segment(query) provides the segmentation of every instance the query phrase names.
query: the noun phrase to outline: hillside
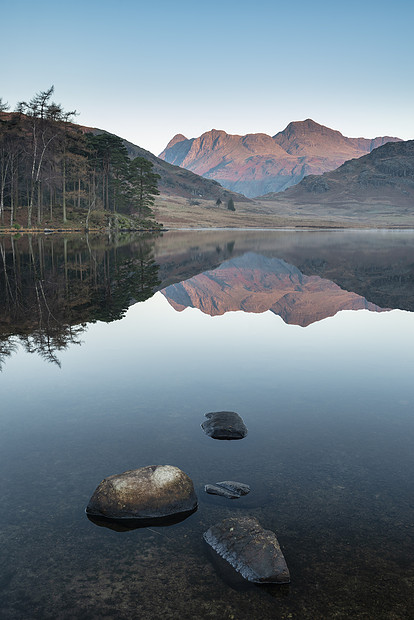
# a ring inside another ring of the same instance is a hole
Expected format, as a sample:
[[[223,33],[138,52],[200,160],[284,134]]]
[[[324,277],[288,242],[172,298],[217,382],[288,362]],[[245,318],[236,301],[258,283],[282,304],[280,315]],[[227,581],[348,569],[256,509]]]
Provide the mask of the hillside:
[[[140,147],[104,130],[79,125],[70,121],[75,113],[66,113],[60,105],[51,102],[52,89],[39,93],[28,103],[22,102],[18,112],[0,112],[0,227],[4,230],[14,229],[39,230],[102,228],[106,227],[147,229],[157,227],[153,217],[154,199],[161,193],[165,200],[172,196],[192,203],[201,200],[226,205],[230,198],[239,203],[249,199],[224,189],[215,181],[205,179],[191,172],[166,163]]]
[[[126,148],[130,158],[143,157],[148,160],[153,164],[153,171],[160,176],[158,187],[160,192],[163,196],[167,196],[189,198],[201,198],[216,201],[219,197],[223,202],[227,202],[231,197],[238,202],[246,202],[249,200],[243,195],[225,188],[218,182],[214,180],[205,178],[198,174],[174,164],[171,164],[156,156],[149,151],[122,138],[122,141]],[[102,129],[80,126],[80,129],[85,133],[92,133],[96,134],[109,133]]]
[[[334,171],[328,172],[320,176],[311,175],[302,180],[297,186],[290,188],[282,193],[272,193],[263,197],[264,200],[274,201],[294,205],[323,205],[335,207],[338,213],[338,207],[348,210],[359,204],[362,212],[369,210],[371,205],[391,206],[395,213],[398,209],[402,213],[413,214],[414,200],[414,140],[402,142],[388,143],[375,149],[371,153],[360,158],[348,161]]]
[[[158,186],[161,194],[168,196],[180,196],[186,198],[195,198],[199,197],[208,200],[217,200],[219,197],[224,203],[231,197],[238,202],[248,202],[245,196],[226,189],[216,181],[211,179],[205,178],[195,173],[175,165],[170,164],[142,148],[127,141],[123,140],[130,157],[134,158],[138,156],[146,158],[153,163],[155,173],[161,175]]]
[[[320,174],[336,168],[349,159],[363,156],[378,146],[390,141],[399,141],[399,138],[387,137],[378,137],[373,139],[357,138],[348,138],[338,132],[308,119],[304,121],[290,123],[285,129],[272,137],[265,134],[230,135],[223,131],[214,129],[196,138],[188,139],[181,134],[175,135],[159,157],[165,161],[183,167],[209,179],[213,179],[232,191],[240,192],[249,197],[259,196],[271,192],[278,192],[298,183],[308,174]]]

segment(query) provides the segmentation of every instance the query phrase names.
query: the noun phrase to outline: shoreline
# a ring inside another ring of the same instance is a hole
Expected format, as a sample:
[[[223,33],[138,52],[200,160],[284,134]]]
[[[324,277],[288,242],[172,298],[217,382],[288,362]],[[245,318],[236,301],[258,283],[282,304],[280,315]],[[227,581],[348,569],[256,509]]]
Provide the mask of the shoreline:
[[[91,228],[87,229],[83,228],[67,228],[69,229],[61,228],[52,229],[50,228],[46,229],[40,228],[22,228],[18,229],[0,229],[0,236],[14,234],[12,235],[31,234],[44,234],[48,235],[53,234],[65,234],[69,233],[74,234],[105,234],[113,232],[126,233],[126,232],[133,233],[154,233],[165,232],[166,229],[152,229],[114,228]]]
[[[169,232],[212,232],[217,231],[261,232],[272,231],[277,232],[288,231],[292,232],[297,231],[364,231],[370,230],[375,231],[414,231],[414,226],[410,225],[391,225],[387,226],[379,225],[350,225],[350,226],[327,224],[303,225],[294,225],[290,224],[285,226],[281,225],[272,227],[268,226],[254,227],[227,227],[219,226],[204,227],[198,226],[190,227],[186,226],[176,227],[166,227],[159,229],[134,229],[130,228],[120,229],[95,228],[91,229],[77,228],[64,228],[46,229],[40,228],[0,229],[0,236],[5,235],[13,235],[42,234],[46,235],[57,234],[107,234],[112,232],[127,233],[150,233],[157,234]]]

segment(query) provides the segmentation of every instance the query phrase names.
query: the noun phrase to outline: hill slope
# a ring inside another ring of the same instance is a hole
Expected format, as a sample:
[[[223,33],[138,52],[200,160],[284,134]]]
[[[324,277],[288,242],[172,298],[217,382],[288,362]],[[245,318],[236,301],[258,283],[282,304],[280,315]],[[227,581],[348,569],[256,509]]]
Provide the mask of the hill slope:
[[[371,153],[360,158],[348,161],[335,170],[319,176],[311,175],[302,180],[298,185],[278,194],[273,193],[266,195],[263,199],[287,202],[294,204],[351,205],[356,203],[360,205],[378,204],[391,205],[394,209],[401,208],[412,213],[414,209],[414,140],[395,143],[388,143],[375,149]]]
[[[209,200],[216,200],[219,198],[224,202],[228,201],[231,197],[238,202],[245,202],[249,200],[246,197],[237,193],[224,188],[220,183],[214,180],[205,178],[196,173],[190,171],[173,164],[164,161],[150,152],[124,139],[122,140],[127,149],[128,153],[131,158],[142,157],[152,162],[154,167],[153,171],[161,177],[158,186],[161,194],[167,196],[178,196],[186,198],[192,198],[197,197]],[[105,133],[102,129],[83,128],[94,133]]]
[[[319,174],[336,168],[350,158],[360,157],[370,152],[374,148],[390,141],[399,141],[399,138],[381,137],[373,139],[357,138],[348,138],[338,132],[308,119],[304,121],[290,123],[285,129],[272,137],[265,134],[229,135],[225,131],[213,129],[197,138],[187,139],[181,134],[175,135],[159,157],[164,161],[183,167],[207,178],[214,179],[229,189],[252,197],[271,192],[278,192],[298,183],[308,174]]]

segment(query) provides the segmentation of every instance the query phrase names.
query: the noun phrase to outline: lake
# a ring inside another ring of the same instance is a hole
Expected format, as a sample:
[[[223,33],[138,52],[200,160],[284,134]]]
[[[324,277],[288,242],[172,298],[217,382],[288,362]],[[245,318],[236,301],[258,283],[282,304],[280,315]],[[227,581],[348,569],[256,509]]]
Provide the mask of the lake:
[[[7,619],[54,618],[145,618],[296,619],[339,618],[396,619],[414,617],[414,476],[414,231],[230,231],[168,232],[159,237],[61,237],[56,235],[0,238],[0,396],[1,526],[0,617]],[[119,531],[90,522],[84,511],[92,493],[103,477],[155,463],[177,465],[192,478],[198,497],[198,510],[181,523]],[[262,586],[236,583],[212,557],[202,535],[212,525],[229,516],[255,515],[262,525],[276,533],[292,576],[289,586]],[[200,429],[205,413],[224,410],[239,412],[249,431],[242,441],[215,441]],[[231,479],[250,484],[251,493],[235,501],[205,494],[204,484]]]

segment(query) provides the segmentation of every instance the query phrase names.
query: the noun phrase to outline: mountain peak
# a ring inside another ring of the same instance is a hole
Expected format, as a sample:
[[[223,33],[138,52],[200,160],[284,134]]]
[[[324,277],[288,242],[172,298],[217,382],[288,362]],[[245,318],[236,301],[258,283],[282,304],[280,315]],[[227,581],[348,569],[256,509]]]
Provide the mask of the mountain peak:
[[[166,148],[167,149],[172,147],[176,144],[183,141],[186,141],[187,139],[184,135],[179,133],[180,134],[177,134],[171,139]]]
[[[273,138],[278,142],[283,137],[300,136],[301,138],[309,134],[329,135],[336,138],[340,136],[343,138],[343,136],[339,131],[331,129],[328,127],[320,124],[309,118],[302,121],[293,121],[288,124],[284,130],[277,133]]]
[[[327,127],[316,122],[312,118],[308,118],[302,121],[293,121],[289,123],[284,131],[288,130],[289,128],[294,129],[292,128],[297,128],[307,130],[314,130],[312,131],[319,130],[328,129]],[[281,133],[283,132],[278,132]]]

